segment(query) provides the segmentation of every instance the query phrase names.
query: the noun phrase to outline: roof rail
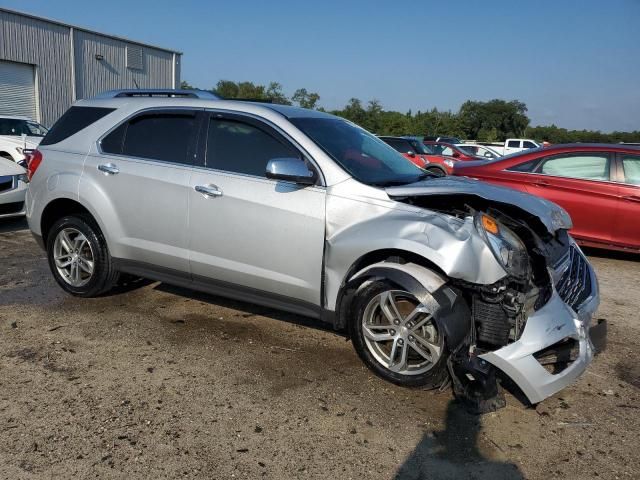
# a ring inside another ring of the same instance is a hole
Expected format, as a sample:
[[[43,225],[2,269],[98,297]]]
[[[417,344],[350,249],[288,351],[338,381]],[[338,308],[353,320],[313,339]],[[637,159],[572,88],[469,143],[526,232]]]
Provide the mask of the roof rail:
[[[199,90],[167,89],[120,89],[118,90],[114,90],[106,91],[94,97],[94,99],[128,98],[135,97],[153,97],[190,98],[207,99],[211,100],[215,99],[219,99],[221,98],[209,91]]]

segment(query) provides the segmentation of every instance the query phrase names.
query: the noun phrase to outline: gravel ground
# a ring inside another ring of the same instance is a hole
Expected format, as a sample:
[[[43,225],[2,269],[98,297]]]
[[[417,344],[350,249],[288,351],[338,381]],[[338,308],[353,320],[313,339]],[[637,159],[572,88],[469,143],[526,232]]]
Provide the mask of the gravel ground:
[[[361,364],[347,339],[301,317],[149,282],[99,299],[77,299],[64,294],[53,282],[45,258],[20,220],[0,224],[0,478],[252,478],[457,479],[640,478],[637,446],[640,423],[640,328],[639,257],[589,252],[600,279],[602,302],[597,317],[609,320],[609,346],[576,384],[531,409],[509,395],[507,408],[481,417],[468,416],[452,399],[451,392],[423,392],[400,388],[376,378]]]

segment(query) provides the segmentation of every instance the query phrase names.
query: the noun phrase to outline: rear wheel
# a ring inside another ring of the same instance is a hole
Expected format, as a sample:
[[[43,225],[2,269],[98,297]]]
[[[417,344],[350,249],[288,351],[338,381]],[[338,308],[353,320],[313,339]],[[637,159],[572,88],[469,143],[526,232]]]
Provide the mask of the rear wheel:
[[[118,279],[118,272],[114,270],[105,240],[98,226],[91,216],[84,214],[63,217],[55,222],[47,236],[47,255],[50,268],[57,282],[64,290],[73,295],[84,297],[91,297],[99,295],[111,289]]]
[[[447,374],[446,361],[447,357],[445,337],[439,330],[435,320],[434,301],[429,306],[423,304],[412,294],[399,288],[390,282],[382,280],[373,282],[362,287],[355,297],[354,315],[350,324],[352,341],[358,354],[369,368],[384,379],[403,386],[430,388],[437,388],[445,381]]]

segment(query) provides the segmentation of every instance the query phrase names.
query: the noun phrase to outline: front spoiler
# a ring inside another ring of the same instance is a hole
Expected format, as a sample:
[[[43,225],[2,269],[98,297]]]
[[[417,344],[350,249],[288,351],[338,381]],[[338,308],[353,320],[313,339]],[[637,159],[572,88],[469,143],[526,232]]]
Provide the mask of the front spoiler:
[[[523,392],[531,403],[538,403],[574,382],[585,370],[596,352],[590,336],[591,319],[599,304],[599,294],[597,282],[593,268],[589,264],[589,273],[591,277],[592,292],[588,299],[575,311],[565,303],[555,290],[547,304],[533,314],[529,316],[521,337],[516,341],[498,350],[480,355],[481,359],[486,360],[512,379]],[[577,357],[567,368],[556,374],[549,373],[535,358],[534,354],[567,338],[571,338],[577,341],[579,350]],[[606,323],[601,323],[593,330],[599,337],[606,336]],[[599,338],[598,343],[604,343],[604,338]]]

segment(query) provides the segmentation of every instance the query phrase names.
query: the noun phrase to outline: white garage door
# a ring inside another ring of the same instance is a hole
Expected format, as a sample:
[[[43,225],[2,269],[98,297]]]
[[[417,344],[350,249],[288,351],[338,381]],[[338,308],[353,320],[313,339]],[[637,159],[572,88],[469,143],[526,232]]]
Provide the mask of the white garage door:
[[[36,115],[36,104],[35,83],[33,66],[25,64],[4,61],[0,61],[0,114],[24,116],[37,120]]]

